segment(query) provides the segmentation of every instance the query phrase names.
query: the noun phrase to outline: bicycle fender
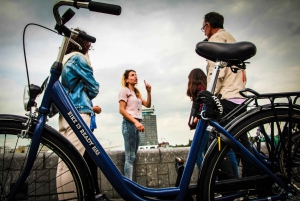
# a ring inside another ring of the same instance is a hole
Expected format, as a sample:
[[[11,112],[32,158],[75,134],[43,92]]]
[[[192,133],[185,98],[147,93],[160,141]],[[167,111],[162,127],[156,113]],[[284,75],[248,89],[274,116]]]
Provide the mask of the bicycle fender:
[[[224,127],[230,134],[230,130],[245,119],[252,115],[253,115],[262,111],[271,110],[272,110],[274,106],[274,108],[289,108],[289,104],[287,103],[275,103],[273,107],[271,104],[268,104],[256,107],[241,114],[235,118],[226,125]],[[300,111],[300,105],[293,104],[292,107],[292,108]]]

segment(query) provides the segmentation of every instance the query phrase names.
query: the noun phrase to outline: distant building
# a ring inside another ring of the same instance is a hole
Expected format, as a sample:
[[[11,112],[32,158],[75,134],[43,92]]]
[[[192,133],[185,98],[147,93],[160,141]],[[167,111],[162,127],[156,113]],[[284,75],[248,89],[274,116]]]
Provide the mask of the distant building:
[[[157,126],[156,116],[154,113],[154,106],[151,108],[146,108],[142,110],[142,114],[143,118],[142,124],[143,124],[145,128],[145,132],[141,133],[141,137],[140,146],[153,145],[158,145],[158,141]]]
[[[10,153],[12,149],[8,146],[5,146],[5,150],[1,145],[0,150],[0,154],[6,153]]]

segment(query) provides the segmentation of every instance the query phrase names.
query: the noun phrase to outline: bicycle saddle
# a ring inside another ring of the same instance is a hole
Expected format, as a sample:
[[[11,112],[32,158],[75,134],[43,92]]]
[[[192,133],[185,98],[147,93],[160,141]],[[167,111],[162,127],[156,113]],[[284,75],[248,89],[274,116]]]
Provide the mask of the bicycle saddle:
[[[203,41],[196,44],[196,53],[201,56],[209,60],[214,61],[219,60],[231,63],[232,64],[239,64],[244,61],[250,58],[256,54],[256,47],[253,43],[249,42],[224,43]]]

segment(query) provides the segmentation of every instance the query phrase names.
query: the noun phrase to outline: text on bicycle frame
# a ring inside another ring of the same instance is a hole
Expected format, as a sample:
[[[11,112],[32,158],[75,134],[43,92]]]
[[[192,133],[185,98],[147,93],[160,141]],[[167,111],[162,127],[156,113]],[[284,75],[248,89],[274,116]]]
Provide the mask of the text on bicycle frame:
[[[76,127],[85,139],[86,141],[95,153],[97,156],[101,153],[100,152],[97,147],[96,147],[92,141],[92,139],[90,138],[82,127],[77,120],[71,111],[70,111],[67,113],[70,118]]]

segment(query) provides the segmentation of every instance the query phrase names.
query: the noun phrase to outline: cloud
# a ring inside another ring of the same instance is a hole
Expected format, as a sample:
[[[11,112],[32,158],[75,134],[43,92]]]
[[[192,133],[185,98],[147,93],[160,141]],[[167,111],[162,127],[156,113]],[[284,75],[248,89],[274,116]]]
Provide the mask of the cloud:
[[[23,86],[21,87],[16,83],[14,79],[8,78],[4,76],[0,75],[0,84],[1,88],[0,99],[0,113],[9,114],[13,113],[14,114],[22,115],[25,113],[23,108],[24,108],[22,103],[23,101],[23,91],[24,87]]]

